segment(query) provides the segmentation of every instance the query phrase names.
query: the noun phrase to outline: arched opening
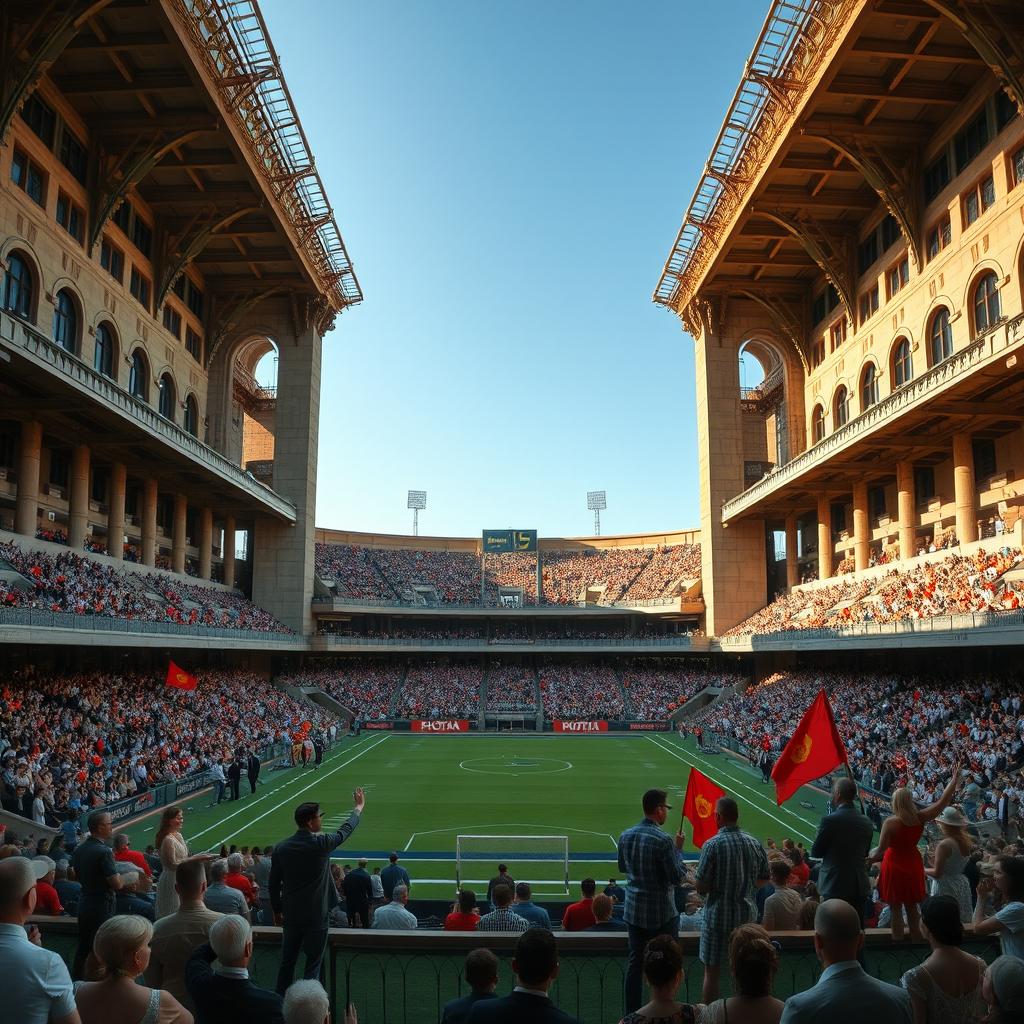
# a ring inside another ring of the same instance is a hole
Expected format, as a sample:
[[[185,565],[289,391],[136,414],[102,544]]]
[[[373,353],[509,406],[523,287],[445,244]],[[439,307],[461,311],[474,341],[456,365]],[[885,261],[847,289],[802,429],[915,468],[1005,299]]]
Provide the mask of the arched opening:
[[[171,422],[175,422],[175,409],[176,391],[173,379],[169,373],[166,372],[160,376],[159,384],[158,411],[160,415]]]
[[[35,295],[35,284],[29,262],[25,256],[15,250],[8,257],[3,289],[3,308],[8,312],[25,320],[31,321]]]
[[[262,482],[271,483],[275,445],[278,351],[276,343],[265,335],[252,337],[241,345],[235,355],[233,366],[233,395],[242,412],[241,464]]]
[[[825,436],[825,414],[821,403],[815,405],[812,414],[812,443],[816,444],[823,440]]]
[[[1001,318],[1001,304],[998,286],[998,279],[994,272],[988,271],[976,282],[972,295],[974,336],[979,335],[994,327]]]
[[[862,414],[878,402],[879,394],[878,374],[874,362],[869,362],[862,371],[860,382],[860,406]]]
[[[953,342],[949,311],[944,307],[940,307],[933,315],[929,324],[928,333],[928,345],[930,366],[935,366],[951,356],[953,352]]]
[[[113,327],[107,322],[102,322],[96,327],[95,334],[94,361],[94,369],[103,375],[116,381],[117,348],[116,337]]]
[[[128,387],[130,394],[143,401],[148,401],[148,362],[144,353],[140,348],[136,348],[131,357]]]
[[[748,478],[758,478],[772,466],[785,464],[789,459],[789,444],[786,399],[786,367],[780,352],[770,343],[760,339],[748,339],[739,347],[739,363],[740,395],[747,413],[762,417],[764,425],[763,439],[745,431],[744,446],[744,458],[749,467]]]
[[[845,386],[841,385],[836,391],[833,402],[833,417],[834,429],[837,430],[845,426],[849,419],[849,394]]]
[[[185,431],[194,437],[198,437],[199,424],[198,407],[195,397],[192,395],[188,395],[184,403],[183,424]]]
[[[79,342],[79,319],[77,303],[72,293],[67,289],[63,289],[58,292],[55,300],[52,329],[53,339],[60,347],[73,354],[77,354]]]
[[[902,387],[911,381],[913,376],[911,344],[909,338],[901,337],[897,341],[892,351],[891,364],[891,389],[895,390]]]

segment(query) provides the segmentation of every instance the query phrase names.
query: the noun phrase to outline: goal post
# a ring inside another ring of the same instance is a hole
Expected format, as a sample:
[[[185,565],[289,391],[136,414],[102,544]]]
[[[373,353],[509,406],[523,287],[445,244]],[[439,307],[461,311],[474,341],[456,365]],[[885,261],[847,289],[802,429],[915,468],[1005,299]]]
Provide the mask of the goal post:
[[[455,879],[457,892],[465,887],[473,889],[481,901],[485,900],[488,881],[496,875],[498,864],[505,864],[513,880],[528,882],[537,895],[568,895],[570,890],[568,837],[561,835],[490,835],[469,834],[456,836],[455,865]]]

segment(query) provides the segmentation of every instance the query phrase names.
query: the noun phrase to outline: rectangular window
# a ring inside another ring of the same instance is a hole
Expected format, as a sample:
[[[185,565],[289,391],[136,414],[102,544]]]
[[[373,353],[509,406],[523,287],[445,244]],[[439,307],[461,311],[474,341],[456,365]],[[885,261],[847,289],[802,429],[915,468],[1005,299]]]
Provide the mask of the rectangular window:
[[[820,336],[813,343],[811,358],[812,368],[815,368],[823,363],[825,356],[825,347],[824,338]]]
[[[68,484],[70,459],[68,451],[57,449],[50,452],[49,483],[57,487],[66,488]]]
[[[34,201],[41,206],[45,206],[45,192],[46,176],[42,168],[27,156],[23,151],[15,149],[12,161],[11,180],[19,187]]]
[[[990,141],[987,108],[983,107],[975,117],[957,134],[954,140],[957,174],[962,173],[968,166],[982,151]]]
[[[830,352],[834,352],[838,348],[845,342],[847,335],[846,317],[844,316],[830,326]]]
[[[884,486],[875,486],[868,489],[868,495],[869,515],[872,521],[876,521],[886,514],[886,507],[885,490]]]
[[[81,244],[84,239],[85,214],[83,209],[73,202],[65,192],[59,191],[56,209],[56,220],[67,232]]]
[[[962,197],[963,222],[965,228],[972,224],[995,203],[995,189],[993,177],[989,175]]]
[[[151,288],[149,280],[133,265],[131,270],[130,279],[130,292],[142,305],[148,309],[150,300]]]
[[[878,245],[878,236],[877,231],[874,231],[858,245],[858,271],[861,276],[876,262],[879,256]]]
[[[164,327],[180,340],[181,334],[182,318],[180,313],[168,304],[165,303],[162,318]]]
[[[204,298],[202,291],[190,280],[188,280],[186,293],[187,297],[186,301],[189,309],[197,318],[202,319]]]
[[[891,267],[887,273],[887,298],[890,299],[900,291],[909,282],[909,262],[908,257],[904,256],[898,263]]]
[[[997,131],[1001,131],[1017,117],[1018,111],[1015,103],[1010,99],[1005,90],[1000,89],[995,96],[995,104]]]
[[[131,204],[127,201],[123,201],[112,215],[111,219],[122,231],[127,237],[131,237],[130,231],[132,214],[132,209]]]
[[[100,257],[100,265],[105,270],[119,283],[123,283],[124,267],[124,256],[122,251],[111,243],[105,236],[101,244]]]
[[[136,212],[133,224],[131,238],[137,249],[148,258],[151,254],[152,246],[152,230],[149,225],[139,217]]]
[[[190,327],[186,327],[185,340],[186,349],[193,358],[201,362],[202,340],[199,334]]]
[[[106,502],[107,498],[107,483],[108,475],[106,471],[99,469],[94,469],[92,476],[92,481],[90,494],[93,501],[100,503]]]
[[[1024,147],[1021,147],[1012,155],[1013,183],[1014,187],[1024,182]]]
[[[65,125],[62,131],[59,157],[62,163],[81,184],[86,184],[87,178],[87,152],[84,145],[79,141]]]
[[[932,227],[927,236],[927,253],[929,261],[933,259],[951,243],[951,224],[949,215],[947,213],[939,223]]]
[[[52,150],[55,135],[56,119],[55,112],[34,92],[27,99],[21,111],[21,117],[36,135],[45,143],[48,148]]]
[[[26,178],[28,161],[26,156],[22,151],[15,149],[13,155],[10,176],[13,183],[23,189]]]
[[[976,483],[987,479],[995,475],[997,471],[995,441],[989,438],[973,438],[972,444],[974,467],[974,478]]]
[[[924,170],[924,188],[926,204],[935,199],[951,180],[948,152],[944,152]]]
[[[918,506],[925,506],[935,495],[934,468],[929,466],[915,466],[913,471],[914,475],[914,485],[915,501]]]
[[[846,530],[846,506],[842,503],[833,503],[831,506],[831,518],[832,534],[834,538]]]
[[[881,247],[883,252],[887,250],[899,240],[901,236],[898,221],[890,214],[885,217],[881,223],[881,239],[882,243]]]
[[[861,325],[867,322],[871,317],[879,309],[879,288],[877,283],[872,289],[861,295],[859,302],[859,312]]]

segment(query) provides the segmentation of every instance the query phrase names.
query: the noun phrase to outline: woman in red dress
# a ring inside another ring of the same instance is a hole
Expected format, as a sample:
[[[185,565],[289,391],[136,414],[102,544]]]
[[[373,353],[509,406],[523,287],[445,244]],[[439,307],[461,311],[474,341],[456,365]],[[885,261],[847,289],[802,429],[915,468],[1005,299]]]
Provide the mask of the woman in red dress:
[[[892,815],[884,821],[878,846],[869,858],[869,863],[882,861],[879,879],[879,896],[890,907],[893,940],[900,941],[904,938],[903,912],[905,907],[912,942],[924,942],[920,927],[919,905],[925,898],[925,877],[923,861],[918,846],[925,824],[935,818],[952,802],[960,776],[960,762],[956,763],[950,780],[937,802],[918,809],[908,788],[897,788],[892,795]]]

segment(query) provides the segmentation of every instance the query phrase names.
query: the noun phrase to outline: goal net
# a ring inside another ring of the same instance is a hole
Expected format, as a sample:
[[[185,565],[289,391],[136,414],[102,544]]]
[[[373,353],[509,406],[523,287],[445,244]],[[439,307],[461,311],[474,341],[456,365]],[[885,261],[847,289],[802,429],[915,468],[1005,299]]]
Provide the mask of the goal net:
[[[457,891],[467,887],[475,891],[482,905],[486,899],[488,881],[497,875],[499,863],[506,865],[508,874],[517,882],[528,882],[536,895],[563,896],[569,894],[569,848],[567,836],[507,835],[458,835],[456,839],[455,878]]]

